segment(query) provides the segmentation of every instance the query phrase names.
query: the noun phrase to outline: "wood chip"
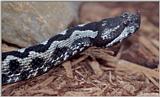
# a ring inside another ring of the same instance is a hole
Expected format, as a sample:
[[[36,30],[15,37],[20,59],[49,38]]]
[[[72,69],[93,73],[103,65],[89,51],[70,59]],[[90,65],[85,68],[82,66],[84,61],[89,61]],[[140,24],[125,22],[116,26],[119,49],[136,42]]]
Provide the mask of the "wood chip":
[[[153,45],[151,41],[145,37],[141,36],[140,35],[139,40],[149,51],[153,53],[153,55],[159,56],[159,52],[157,48]]]
[[[123,60],[120,60],[116,66],[118,68],[124,68],[134,71],[141,73],[144,73],[149,75],[154,78],[159,79],[159,72],[156,71],[149,68],[147,68],[137,64]]]
[[[68,61],[62,64],[64,68],[66,71],[66,73],[67,77],[72,78],[73,78],[73,75],[71,63],[72,62]]]
[[[158,49],[159,47],[159,41],[155,39],[151,39],[151,41]]]
[[[52,76],[46,79],[46,80],[39,84],[37,84],[34,86],[33,86],[27,90],[32,90],[37,88],[38,87],[45,87],[53,81],[54,77]]]
[[[159,88],[159,83],[154,80],[151,76],[145,73],[144,73],[146,77],[147,75],[147,77],[153,84]]]
[[[102,69],[100,68],[100,64],[96,61],[93,61],[89,62],[90,65],[91,66],[95,73],[98,77],[102,75],[103,73]]]
[[[100,96],[101,96],[108,87],[107,84],[103,89],[95,93],[95,95]]]
[[[89,56],[85,55],[76,60],[72,62],[72,65],[75,65],[86,59],[86,58]]]
[[[30,93],[35,94],[40,93],[50,95],[57,95],[58,93],[58,92],[51,89],[42,89],[40,90],[30,91]]]
[[[134,71],[143,73],[147,73],[148,74],[154,78],[159,79],[159,72],[155,71],[155,70],[142,66],[138,64],[134,63],[121,59],[117,59],[117,58],[110,55],[106,54],[102,52],[92,52],[92,53],[95,57],[102,58],[102,59],[107,61],[107,62],[111,64],[107,64],[113,67],[116,67],[116,69],[120,68],[121,69]]]

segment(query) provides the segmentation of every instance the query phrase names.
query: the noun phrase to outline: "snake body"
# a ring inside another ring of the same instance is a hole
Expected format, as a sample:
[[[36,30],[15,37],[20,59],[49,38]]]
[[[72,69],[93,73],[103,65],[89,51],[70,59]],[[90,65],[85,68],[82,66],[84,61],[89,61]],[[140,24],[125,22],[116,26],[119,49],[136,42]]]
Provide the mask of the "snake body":
[[[100,21],[88,23],[89,24],[84,24],[78,25],[74,27],[69,28],[45,41],[41,43],[27,48],[23,48],[16,51],[4,52],[2,54],[2,84],[6,84],[13,83],[19,81],[28,79],[42,74],[53,68],[53,67],[58,65],[67,60],[73,56],[81,52],[87,48],[91,46],[103,47],[107,47],[111,46],[116,43],[122,41],[122,40],[138,30],[140,26],[140,15],[137,13],[133,13],[125,12],[118,16],[111,18],[104,19]]]

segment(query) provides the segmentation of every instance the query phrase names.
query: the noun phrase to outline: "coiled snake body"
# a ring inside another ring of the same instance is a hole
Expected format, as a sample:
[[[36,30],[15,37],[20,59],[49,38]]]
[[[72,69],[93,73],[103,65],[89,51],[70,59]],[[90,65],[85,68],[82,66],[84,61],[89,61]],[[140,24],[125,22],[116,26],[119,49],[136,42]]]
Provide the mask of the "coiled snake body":
[[[53,67],[65,61],[76,54],[77,54],[82,51],[91,46],[106,47],[112,46],[113,44],[123,40],[125,38],[126,38],[131,34],[135,32],[139,29],[140,25],[140,15],[137,13],[133,13],[125,12],[118,16],[111,18],[104,19],[100,21],[90,23],[76,26],[70,28],[55,36],[44,42],[30,47],[17,50],[18,51],[4,52],[2,54],[2,84],[6,84],[15,82],[31,78],[44,73],[51,69]]]

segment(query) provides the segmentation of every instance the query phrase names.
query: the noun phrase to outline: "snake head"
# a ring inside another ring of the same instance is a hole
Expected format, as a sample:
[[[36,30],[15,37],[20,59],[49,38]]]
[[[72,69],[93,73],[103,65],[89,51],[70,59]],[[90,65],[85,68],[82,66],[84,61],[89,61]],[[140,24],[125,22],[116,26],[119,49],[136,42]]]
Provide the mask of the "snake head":
[[[103,46],[107,47],[111,46],[116,43],[121,41],[129,36],[135,32],[140,28],[140,14],[138,12],[136,13],[125,12],[123,13],[119,16],[118,16],[111,18],[104,19],[98,23],[98,30],[99,32],[95,41],[96,44],[94,45],[99,46]]]

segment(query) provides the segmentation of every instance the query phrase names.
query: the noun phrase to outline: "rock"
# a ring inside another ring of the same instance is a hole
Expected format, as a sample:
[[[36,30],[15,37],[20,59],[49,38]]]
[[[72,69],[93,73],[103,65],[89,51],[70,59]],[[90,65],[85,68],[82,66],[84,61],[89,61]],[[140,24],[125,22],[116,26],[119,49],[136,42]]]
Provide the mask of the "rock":
[[[13,51],[17,49],[19,49],[12,46],[8,46],[7,44],[3,43],[0,45],[2,46],[1,49],[2,52]]]
[[[91,2],[87,3],[85,3],[81,6],[80,15],[80,21],[83,23],[89,22],[98,21],[102,19],[112,17],[120,14],[122,9],[114,7],[115,8],[112,8],[102,5],[106,3]],[[110,2],[109,4],[111,4]],[[112,4],[114,4],[113,2]]]
[[[26,47],[40,42],[44,41],[49,38],[62,31],[72,22],[78,19],[78,10],[80,3],[78,2],[2,2],[2,40],[8,43],[15,44],[18,46],[22,47]]]

